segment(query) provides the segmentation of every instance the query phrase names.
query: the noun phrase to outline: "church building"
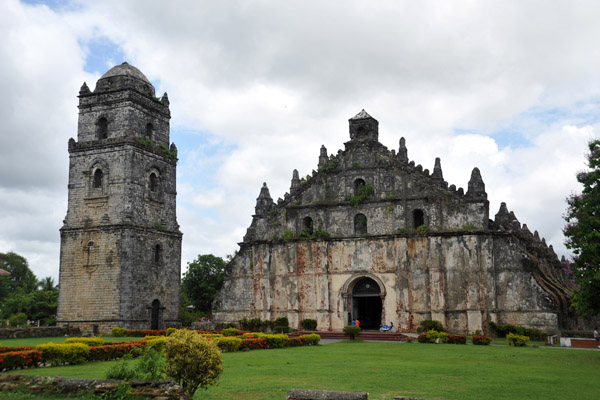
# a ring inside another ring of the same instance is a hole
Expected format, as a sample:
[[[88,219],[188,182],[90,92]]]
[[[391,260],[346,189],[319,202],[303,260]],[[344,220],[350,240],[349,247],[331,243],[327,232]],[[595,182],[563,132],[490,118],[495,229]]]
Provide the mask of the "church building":
[[[58,312],[57,325],[77,326],[84,330],[105,333],[116,327],[135,329],[162,329],[179,324],[181,249],[182,236],[176,217],[176,174],[177,150],[174,144],[170,144],[170,115],[168,95],[156,98],[154,86],[137,68],[125,63],[109,70],[97,82],[92,92],[84,82],[79,93],[79,115],[77,141],[72,138],[68,142],[69,160],[68,208],[61,234]]]
[[[527,326],[551,332],[569,328],[574,320],[568,301],[569,290],[561,261],[536,231],[532,233],[502,202],[492,221],[489,216],[489,204],[484,182],[478,168],[473,169],[466,191],[444,181],[440,159],[436,158],[432,172],[410,160],[404,138],[400,138],[398,150],[390,150],[378,141],[378,121],[363,110],[349,120],[350,140],[333,156],[322,146],[318,160],[318,170],[302,179],[294,169],[289,193],[274,202],[265,183],[260,190],[251,224],[235,257],[227,266],[224,286],[213,304],[213,320],[217,322],[235,322],[245,318],[269,320],[287,316],[291,327],[298,328],[303,318],[317,319],[319,330],[338,331],[356,319],[365,329],[377,329],[380,324],[393,322],[399,331],[415,331],[422,319],[440,320],[451,332],[468,333],[487,329],[487,321]]]

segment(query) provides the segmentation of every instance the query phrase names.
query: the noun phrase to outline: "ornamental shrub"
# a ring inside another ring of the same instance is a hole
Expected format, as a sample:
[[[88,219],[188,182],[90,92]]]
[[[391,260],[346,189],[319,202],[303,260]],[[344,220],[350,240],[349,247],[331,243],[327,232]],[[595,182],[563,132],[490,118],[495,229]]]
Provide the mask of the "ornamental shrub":
[[[531,339],[527,336],[510,333],[506,336],[508,344],[517,347],[521,347],[526,346],[526,343]]]
[[[275,320],[272,324],[273,324],[273,332],[276,333],[288,333],[289,331],[289,321],[287,317],[280,317]]]
[[[359,326],[350,325],[343,327],[343,332],[345,336],[347,336],[352,340],[353,340],[360,335],[362,330]]]
[[[61,344],[49,343],[47,344],[43,344],[36,346],[36,350],[40,351],[42,356],[42,363],[54,365],[75,364],[83,363],[87,358],[90,348],[88,345],[81,343]]]
[[[466,344],[466,336],[462,335],[460,335],[448,334],[447,341],[447,343],[454,344]]]
[[[175,328],[168,328],[166,334],[168,336],[169,336],[178,330]]]
[[[491,341],[491,338],[487,336],[475,335],[473,335],[471,340],[474,345],[490,345]]]
[[[111,331],[111,335],[115,337],[125,337],[127,334],[127,329],[115,327]]]
[[[225,336],[237,336],[239,333],[238,329],[234,328],[226,328],[222,330],[222,335]]]
[[[147,349],[151,349],[157,352],[162,352],[165,346],[167,338],[166,336],[156,336],[158,337],[154,337],[151,339],[147,340]]]
[[[105,340],[103,338],[99,337],[93,337],[89,338],[85,337],[71,337],[73,338],[68,338],[63,342],[66,343],[81,343],[86,344],[89,346],[101,346],[105,344]]]
[[[310,345],[318,345],[320,341],[321,338],[320,335],[316,334],[307,334],[302,336],[307,340],[307,344]]]
[[[248,319],[244,318],[244,319],[238,321],[240,328],[244,330],[253,331],[260,331],[261,329],[264,325],[263,321],[259,318]]]
[[[446,332],[436,332],[437,334],[437,338],[436,343],[447,343],[449,334]]]
[[[242,343],[243,339],[236,337],[227,336],[223,337],[214,339],[220,349],[224,351],[237,351],[240,347]]]
[[[317,327],[317,322],[315,319],[311,319],[307,318],[308,319],[304,319],[301,321],[301,325],[303,328],[304,329],[308,331],[316,331]]]
[[[544,338],[551,335],[546,332],[537,329],[520,326],[509,324],[505,324],[499,325],[492,321],[488,321],[488,326],[490,329],[491,333],[497,337],[506,337],[510,333],[519,335],[528,336],[533,340],[538,340],[542,341],[546,339]]]
[[[105,375],[106,379],[113,379],[127,381],[131,380],[136,379],[137,376],[135,368],[129,362],[136,354],[132,352],[128,354],[124,357],[108,368]]]
[[[447,332],[443,325],[440,321],[434,320],[423,320],[417,329],[418,332],[427,332],[433,330],[437,332]]]
[[[186,393],[188,399],[192,399],[196,390],[200,387],[205,389],[216,383],[223,369],[222,364],[221,352],[217,346],[213,341],[203,338],[194,331],[180,330],[169,336],[165,348],[165,358],[168,364],[167,371],[167,375],[179,383]]]
[[[148,347],[143,353],[135,369],[136,373],[136,379],[149,380],[162,380],[166,378],[167,363],[161,353],[154,348]]]
[[[422,333],[418,336],[417,341],[420,343],[428,343],[428,335],[425,331],[424,333]]]

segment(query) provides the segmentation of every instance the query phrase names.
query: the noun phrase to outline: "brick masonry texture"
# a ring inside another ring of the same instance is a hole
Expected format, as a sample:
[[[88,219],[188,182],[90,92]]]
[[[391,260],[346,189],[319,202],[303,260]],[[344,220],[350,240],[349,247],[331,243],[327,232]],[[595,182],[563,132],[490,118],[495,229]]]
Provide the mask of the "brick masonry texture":
[[[176,216],[176,148],[174,144],[169,145],[169,101],[166,93],[159,99],[154,96],[154,88],[141,72],[125,63],[113,68],[100,78],[93,93],[84,82],[79,94],[79,117],[77,141],[69,139],[69,157],[68,209],[61,232],[58,319],[58,325],[76,326],[83,330],[92,330],[95,325],[100,332],[108,332],[114,327],[137,329],[161,329],[179,324],[181,236]]]

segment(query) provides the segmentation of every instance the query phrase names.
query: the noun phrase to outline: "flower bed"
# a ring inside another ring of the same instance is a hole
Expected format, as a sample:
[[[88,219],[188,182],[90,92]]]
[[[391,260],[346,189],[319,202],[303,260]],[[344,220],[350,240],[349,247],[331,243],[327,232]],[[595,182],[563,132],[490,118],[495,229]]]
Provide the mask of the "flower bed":
[[[32,367],[36,367],[40,365],[42,358],[42,353],[37,350],[28,350],[24,351],[14,351],[4,352],[0,354],[0,371],[5,371],[16,369],[27,368]]]

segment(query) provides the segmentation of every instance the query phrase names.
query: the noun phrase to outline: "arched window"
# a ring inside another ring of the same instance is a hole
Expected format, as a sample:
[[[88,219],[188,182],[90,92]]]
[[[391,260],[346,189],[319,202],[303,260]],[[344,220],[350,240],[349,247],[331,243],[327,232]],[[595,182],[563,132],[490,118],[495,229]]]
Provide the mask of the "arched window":
[[[312,218],[307,216],[303,220],[303,233],[310,235],[312,235],[314,231],[313,222]]]
[[[424,213],[423,211],[419,209],[415,209],[413,212],[413,228],[415,229],[419,227],[420,226],[425,225],[425,220]]]
[[[359,178],[354,181],[354,194],[356,195],[360,194],[361,187],[362,188],[364,188],[366,184],[364,180]]]
[[[105,117],[101,117],[97,122],[97,138],[100,140],[109,138],[108,137],[108,122],[106,118]]]
[[[95,170],[94,174],[93,187],[96,188],[102,188],[103,180],[103,173],[101,169],[99,168]]]
[[[153,251],[154,255],[154,261],[155,263],[159,263],[161,259],[161,249],[162,251],[160,244],[156,244],[154,247]]]
[[[154,128],[152,124],[151,123],[147,123],[145,129],[145,137],[148,139],[152,139]]]
[[[367,234],[367,217],[363,214],[356,214],[354,218],[354,231],[356,235],[362,235]]]
[[[149,181],[149,188],[151,192],[155,192],[157,189],[158,184],[158,180],[157,176],[154,172],[150,174]]]

